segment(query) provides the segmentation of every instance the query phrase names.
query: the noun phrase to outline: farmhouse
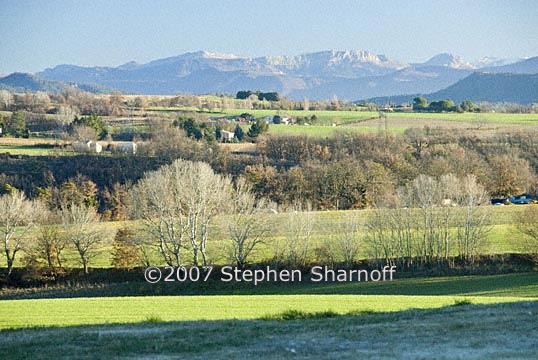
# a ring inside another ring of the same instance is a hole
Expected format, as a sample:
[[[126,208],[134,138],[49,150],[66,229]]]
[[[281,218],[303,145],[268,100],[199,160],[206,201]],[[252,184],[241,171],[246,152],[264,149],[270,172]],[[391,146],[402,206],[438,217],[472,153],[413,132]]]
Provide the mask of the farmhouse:
[[[73,143],[72,146],[74,151],[79,152],[94,153],[98,153],[102,152],[102,147],[99,143],[89,140],[91,141],[78,141]]]
[[[220,137],[222,142],[229,142],[233,140],[235,136],[235,133],[233,132],[228,131],[224,130],[221,130],[220,133]]]
[[[120,143],[117,148],[118,152],[128,154],[136,154],[137,148],[137,144],[134,142],[123,142],[125,143]]]

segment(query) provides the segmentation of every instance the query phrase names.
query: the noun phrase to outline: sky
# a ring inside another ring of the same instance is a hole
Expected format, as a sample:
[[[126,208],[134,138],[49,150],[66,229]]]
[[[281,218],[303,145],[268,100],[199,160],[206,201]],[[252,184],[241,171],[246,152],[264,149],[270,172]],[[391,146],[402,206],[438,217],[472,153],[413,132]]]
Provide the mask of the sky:
[[[291,55],[326,50],[367,50],[402,62],[422,62],[437,54],[445,52],[463,56],[466,60],[474,61],[486,56],[505,58],[517,58],[538,56],[538,6],[532,1],[482,1],[372,0],[368,1],[268,0],[186,0],[92,1],[72,0],[56,1],[0,0],[0,75],[17,71],[34,73],[60,64],[71,64],[85,66],[117,66],[130,61],[141,63],[194,51],[205,50],[251,57],[271,55]]]

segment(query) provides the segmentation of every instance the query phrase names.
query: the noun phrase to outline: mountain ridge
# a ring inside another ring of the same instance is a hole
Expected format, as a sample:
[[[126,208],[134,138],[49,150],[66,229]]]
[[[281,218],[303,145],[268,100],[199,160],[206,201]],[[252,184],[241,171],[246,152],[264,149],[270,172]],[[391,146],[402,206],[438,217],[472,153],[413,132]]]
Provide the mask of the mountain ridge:
[[[421,93],[384,97],[370,98],[369,101],[380,105],[391,104],[411,103],[413,98],[420,96],[426,98],[429,102],[450,99],[458,104],[465,100],[470,100],[473,102],[480,102],[484,101],[493,103],[497,102],[518,103],[527,105],[533,103],[538,103],[538,74],[492,73],[494,72],[474,72],[467,77],[444,89],[434,92],[425,94]]]
[[[407,63],[365,50],[325,50],[315,52],[293,55],[250,57],[207,51],[190,52],[161,59],[157,59],[141,64],[133,61],[114,67],[88,67],[64,64],[49,68],[35,74],[39,79],[79,84],[93,84],[111,89],[116,89],[125,93],[159,95],[223,93],[233,94],[241,90],[277,91],[282,95],[295,100],[301,100],[306,97],[315,100],[326,100],[335,97],[351,100],[416,93],[433,93],[454,84],[468,76],[480,66],[492,72],[501,72],[498,68],[509,67],[515,71],[538,71],[538,62],[533,58],[509,64],[504,59],[482,58],[479,66],[467,61],[460,56],[447,53],[438,54],[422,63]]]

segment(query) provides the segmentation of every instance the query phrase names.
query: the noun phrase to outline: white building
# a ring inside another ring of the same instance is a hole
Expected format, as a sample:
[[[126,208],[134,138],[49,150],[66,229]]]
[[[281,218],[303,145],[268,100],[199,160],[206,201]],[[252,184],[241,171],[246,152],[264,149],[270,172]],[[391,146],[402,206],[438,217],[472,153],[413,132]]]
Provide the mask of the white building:
[[[99,143],[89,140],[91,141],[79,141],[75,142],[72,144],[73,150],[77,152],[90,153],[98,153],[102,152],[102,147]]]
[[[221,141],[225,142],[229,142],[233,140],[235,136],[235,133],[233,132],[228,131],[224,130],[222,130],[221,129],[220,134]]]
[[[137,144],[133,142],[123,142],[125,143],[120,143],[117,148],[120,153],[133,154],[133,155],[136,154],[137,148]]]

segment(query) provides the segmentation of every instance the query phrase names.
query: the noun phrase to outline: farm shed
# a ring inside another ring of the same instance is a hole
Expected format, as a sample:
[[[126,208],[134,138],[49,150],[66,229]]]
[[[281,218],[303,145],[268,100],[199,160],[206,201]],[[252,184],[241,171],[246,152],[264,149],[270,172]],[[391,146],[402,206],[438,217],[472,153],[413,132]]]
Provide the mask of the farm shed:
[[[72,144],[73,150],[77,152],[95,153],[99,153],[102,151],[102,147],[99,143],[92,141],[77,141]]]
[[[137,148],[137,144],[134,142],[123,142],[125,143],[121,143],[117,146],[117,150],[121,153],[132,154],[136,154]]]
[[[235,133],[233,132],[228,131],[224,130],[221,130],[220,133],[220,137],[223,142],[229,142],[233,140],[235,136]]]

